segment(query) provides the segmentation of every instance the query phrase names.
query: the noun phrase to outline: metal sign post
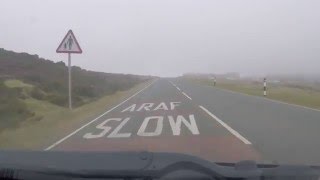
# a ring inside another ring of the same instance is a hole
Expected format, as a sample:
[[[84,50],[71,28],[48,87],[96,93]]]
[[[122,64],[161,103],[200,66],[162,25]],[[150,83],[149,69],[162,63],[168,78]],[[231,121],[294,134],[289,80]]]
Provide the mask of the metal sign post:
[[[267,85],[266,78],[264,78],[263,83],[264,88],[262,89],[264,90],[263,93],[264,96],[267,96]]]
[[[82,53],[82,49],[80,48],[79,44],[74,35],[71,29],[68,32],[60,44],[56,51],[58,53],[68,53],[68,93],[69,105],[69,109],[72,110],[72,88],[71,67],[71,53],[77,53],[81,54]]]
[[[71,75],[71,53],[68,53],[68,88],[69,104],[69,109],[72,109],[72,91],[71,87],[72,89],[71,83],[72,85],[71,80],[72,82]]]

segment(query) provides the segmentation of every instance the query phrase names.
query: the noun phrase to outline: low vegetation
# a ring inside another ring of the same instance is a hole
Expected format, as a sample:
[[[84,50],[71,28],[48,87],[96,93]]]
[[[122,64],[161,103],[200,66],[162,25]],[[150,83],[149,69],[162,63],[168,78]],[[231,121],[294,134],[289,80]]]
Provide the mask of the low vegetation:
[[[71,111],[64,107],[58,106],[48,102],[30,98],[24,100],[25,105],[37,115],[20,122],[16,128],[7,128],[0,131],[0,149],[16,149],[41,150],[47,147],[56,141],[62,138],[79,127],[88,122],[107,110],[129,97],[136,92],[145,86],[149,81],[137,85],[125,91],[119,91],[111,95],[104,96],[95,101],[89,102],[79,107],[75,108]]]
[[[39,121],[52,109],[66,109],[68,102],[68,87],[67,68],[64,62],[55,62],[41,58],[37,55],[32,55],[25,53],[18,53],[5,50],[0,48],[0,132],[5,129],[18,127],[22,122],[29,121]],[[153,77],[143,76],[107,73],[90,71],[73,66],[72,71],[73,79],[72,83],[73,89],[73,106],[76,108],[97,100],[102,97],[114,94],[119,91],[124,91],[129,89],[140,83],[145,82]]]
[[[285,102],[312,108],[320,109],[320,86],[312,85],[314,86],[306,85],[301,83],[296,85],[292,84],[283,83],[277,82],[279,83],[268,83],[267,92],[267,98],[268,98]],[[230,80],[221,78],[217,80],[216,87],[246,94],[250,95],[259,96],[263,96],[263,83],[257,81],[239,80],[241,79],[235,80]],[[212,80],[203,78],[187,78],[191,81],[206,85],[213,86]]]
[[[17,126],[21,120],[21,119],[25,119],[33,116],[34,114],[30,111],[27,109],[27,105],[24,103],[22,99],[24,98],[22,89],[18,88],[11,88],[7,87],[4,83],[4,81],[0,81],[0,95],[1,93],[0,100],[0,130],[6,128],[12,128]]]

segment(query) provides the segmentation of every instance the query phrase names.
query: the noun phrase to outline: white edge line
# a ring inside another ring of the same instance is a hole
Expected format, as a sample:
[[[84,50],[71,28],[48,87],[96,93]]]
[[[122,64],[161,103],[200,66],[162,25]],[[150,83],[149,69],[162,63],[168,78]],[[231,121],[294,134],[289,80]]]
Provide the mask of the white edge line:
[[[181,90],[179,87],[176,87],[180,92]]]
[[[192,98],[188,96],[185,92],[182,92],[182,94],[191,100],[192,100]]]
[[[199,105],[199,107],[214,119],[224,127],[232,134],[242,141],[242,142],[246,144],[250,145],[253,144],[249,141],[235,130],[228,125],[216,116],[213,114],[208,110],[202,106]]]
[[[289,103],[278,100],[273,99],[266,97],[257,96],[243,93],[230,90],[218,87],[216,88],[222,91],[231,92],[229,93],[239,94],[252,97],[257,98],[268,101],[276,103],[281,104],[297,107],[302,108],[307,110],[311,110],[315,111],[320,112],[320,110],[318,109],[313,108],[300,105]]]
[[[113,110],[126,102],[146,89],[155,82],[158,80],[155,80],[149,84],[145,87],[134,94],[128,98],[112,108],[100,115],[96,118],[87,123],[74,131],[68,135],[56,142],[48,147],[44,149],[45,151],[49,150],[53,148],[64,141],[78,132],[87,126],[96,121],[103,116],[107,114]]]
[[[311,110],[315,111],[320,112],[320,110],[318,109],[313,108],[300,105],[288,103],[277,100],[266,98],[266,100],[270,100],[269,101],[281,104],[289,105],[305,109],[310,110]],[[260,98],[262,98],[261,96]]]

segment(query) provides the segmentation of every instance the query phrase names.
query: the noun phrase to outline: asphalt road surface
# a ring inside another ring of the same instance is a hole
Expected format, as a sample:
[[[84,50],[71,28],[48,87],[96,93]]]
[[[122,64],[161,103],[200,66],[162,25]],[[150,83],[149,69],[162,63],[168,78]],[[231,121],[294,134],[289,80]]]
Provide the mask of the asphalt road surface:
[[[320,164],[320,111],[278,102],[259,97],[250,96],[193,83],[186,80],[175,78],[177,79],[158,79],[151,83],[129,98],[103,114],[67,135],[50,146],[45,150],[80,151],[142,151],[175,152],[190,154],[210,160],[222,162],[234,162],[242,160],[254,160],[265,163],[277,162],[279,163]]]

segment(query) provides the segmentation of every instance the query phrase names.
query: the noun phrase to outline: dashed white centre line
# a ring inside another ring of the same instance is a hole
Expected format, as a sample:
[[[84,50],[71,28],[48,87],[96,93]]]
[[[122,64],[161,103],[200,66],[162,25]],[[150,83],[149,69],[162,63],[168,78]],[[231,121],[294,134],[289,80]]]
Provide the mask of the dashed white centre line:
[[[191,100],[193,99],[184,92],[176,85],[172,82],[170,80],[169,82],[175,87],[177,87],[175,88],[179,91],[185,96],[189,99]]]
[[[232,134],[235,136],[245,144],[251,145],[252,143],[244,137],[239,133],[224,122],[208,110],[204,107],[200,105],[198,106],[210,116],[214,119],[225,128]],[[181,89],[172,82],[170,81],[171,84],[175,87],[185,96],[189,99],[192,100],[192,98],[185,93],[186,92],[181,91]]]
[[[182,92],[182,94],[191,100],[192,100],[192,98],[188,96],[185,92]]]
[[[250,145],[253,144],[239,133],[224,122],[208,110],[202,106],[199,106],[199,107],[214,119],[224,127],[232,134],[238,138],[239,139],[246,144]]]
[[[153,81],[147,85],[142,89],[137,92],[128,98],[112,108],[102,114],[96,118],[90,121],[86,124],[77,129],[68,135],[56,142],[50,146],[44,149],[46,151],[51,149],[58,145],[64,141],[77,133],[81,130],[83,129],[94,122],[98,120],[102,117],[115,109],[131,99],[140,93],[145,90],[149,87],[158,80],[155,80]]]
[[[172,81],[168,81],[175,87],[177,87]]]
[[[169,81],[177,90],[181,91],[181,89],[175,84],[171,81]]]

